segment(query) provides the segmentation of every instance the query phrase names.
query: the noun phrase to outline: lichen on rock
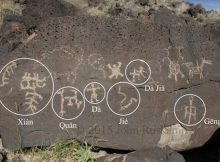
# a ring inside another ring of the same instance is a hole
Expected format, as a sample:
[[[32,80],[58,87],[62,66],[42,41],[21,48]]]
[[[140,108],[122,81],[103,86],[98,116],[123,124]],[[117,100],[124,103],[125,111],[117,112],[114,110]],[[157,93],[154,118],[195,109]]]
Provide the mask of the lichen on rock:
[[[163,147],[168,146],[175,150],[185,150],[190,147],[191,143],[191,137],[194,133],[194,131],[191,131],[187,130],[180,125],[181,124],[177,124],[175,125],[174,125],[167,127],[164,128],[161,135],[160,140],[158,144],[159,147]]]

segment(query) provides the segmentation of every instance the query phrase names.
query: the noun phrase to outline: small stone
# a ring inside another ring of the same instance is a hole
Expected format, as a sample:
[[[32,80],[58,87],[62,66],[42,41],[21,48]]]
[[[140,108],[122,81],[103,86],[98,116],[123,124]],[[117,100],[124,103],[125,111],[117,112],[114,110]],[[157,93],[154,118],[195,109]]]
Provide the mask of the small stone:
[[[15,157],[10,161],[13,162],[24,162],[26,161],[21,158],[21,157],[17,156],[19,157]]]
[[[194,8],[190,8],[188,11],[188,14],[193,17],[196,17],[197,15],[197,13],[195,9]]]
[[[27,0],[19,0],[19,3],[22,4],[26,4],[27,2]]]
[[[143,6],[147,6],[146,5],[150,6],[154,4],[155,4],[155,0],[138,0],[138,3]]]
[[[1,153],[0,154],[0,162],[4,161],[3,160],[3,157]]]
[[[144,5],[149,5],[149,0],[139,0],[140,5],[146,6]]]

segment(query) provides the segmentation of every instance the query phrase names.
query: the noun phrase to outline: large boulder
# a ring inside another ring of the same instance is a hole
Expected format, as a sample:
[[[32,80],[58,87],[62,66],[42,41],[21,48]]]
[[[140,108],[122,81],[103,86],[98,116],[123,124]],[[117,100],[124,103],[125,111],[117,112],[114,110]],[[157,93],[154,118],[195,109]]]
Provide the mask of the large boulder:
[[[166,148],[161,149],[159,148],[148,148],[150,149],[136,151],[128,154],[122,155],[115,154],[111,155],[108,155],[104,157],[97,159],[97,162],[104,162],[102,161],[109,162],[185,162],[184,158],[179,154],[177,152],[170,150],[172,149]]]
[[[186,150],[201,146],[207,141],[218,128],[218,125],[208,125],[208,120],[203,119],[219,119],[220,91],[220,86],[219,27],[205,27],[180,21],[173,15],[176,22],[170,25],[169,23],[161,24],[149,23],[143,24],[135,20],[128,21],[120,19],[89,17],[85,16],[75,17],[63,17],[51,19],[40,26],[36,37],[26,45],[22,45],[6,57],[0,55],[2,72],[0,76],[1,80],[0,97],[2,102],[10,111],[1,106],[0,113],[0,132],[4,147],[12,148],[48,145],[59,139],[77,138],[82,141],[86,141],[95,146],[117,149],[130,150],[144,149],[157,146],[163,147],[167,145],[176,150]],[[18,58],[32,58],[37,60],[20,59],[13,62],[9,62]],[[51,73],[52,78],[46,69],[38,61],[42,62]],[[103,101],[104,92],[103,87],[108,93]],[[97,83],[87,85],[92,82],[99,82],[104,86]],[[54,92],[52,83],[54,79]],[[52,101],[51,95],[55,94]],[[88,101],[82,99],[86,97]],[[160,87],[157,92],[157,86]],[[83,112],[84,102],[85,107]],[[206,104],[206,116],[205,111]]]

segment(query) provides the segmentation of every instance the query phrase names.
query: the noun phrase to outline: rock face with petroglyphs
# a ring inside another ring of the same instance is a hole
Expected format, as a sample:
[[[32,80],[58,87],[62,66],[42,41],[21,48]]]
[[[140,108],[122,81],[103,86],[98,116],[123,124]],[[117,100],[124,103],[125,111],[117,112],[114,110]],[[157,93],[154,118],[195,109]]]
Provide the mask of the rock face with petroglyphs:
[[[145,149],[151,147],[163,147],[167,145],[176,150],[186,150],[203,145],[214,133],[218,129],[218,125],[209,125],[206,119],[219,119],[220,73],[219,54],[220,48],[219,29],[216,25],[204,27],[191,22],[187,22],[173,15],[176,22],[171,25],[169,21],[163,24],[157,24],[163,17],[164,13],[159,13],[150,23],[141,23],[135,20],[127,20],[108,18],[86,17],[88,16],[54,18],[42,24],[36,36],[28,43],[20,47],[5,57],[1,56],[0,95],[1,100],[0,113],[0,133],[5,147],[12,148],[46,145],[50,144],[59,139],[77,138],[82,141],[86,141],[93,145],[109,148],[127,150]],[[19,58],[33,58],[28,60],[23,59],[15,60]],[[19,96],[19,100],[14,99]]]

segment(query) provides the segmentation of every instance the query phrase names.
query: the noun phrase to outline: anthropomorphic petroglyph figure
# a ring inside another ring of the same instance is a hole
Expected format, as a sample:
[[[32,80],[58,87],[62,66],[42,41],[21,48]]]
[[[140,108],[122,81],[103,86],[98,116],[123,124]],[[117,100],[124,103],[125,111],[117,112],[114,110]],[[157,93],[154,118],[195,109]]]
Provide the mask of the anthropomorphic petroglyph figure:
[[[74,93],[74,95],[72,96],[65,96],[64,93],[65,93],[64,89],[61,90],[56,93],[59,94],[60,94],[61,99],[61,103],[60,108],[61,108],[59,113],[62,118],[66,113],[66,111],[64,109],[65,105],[65,101],[67,102],[67,106],[74,106],[74,104],[76,105],[77,109],[79,109],[83,102],[78,99],[78,92],[76,90],[72,90],[70,91]]]
[[[141,77],[145,79],[147,77],[144,75],[148,73],[145,71],[144,72],[144,67],[140,66],[138,70],[135,68],[134,67],[134,71],[129,74],[132,76],[133,83],[134,81],[135,83],[137,77],[137,80],[141,80]]]
[[[25,111],[31,111],[33,113],[37,111],[37,106],[39,103],[38,99],[39,100],[43,100],[43,96],[41,94],[37,93],[37,89],[40,89],[45,87],[46,85],[46,77],[40,79],[38,74],[37,73],[33,73],[33,76],[31,73],[25,72],[24,77],[23,75],[22,79],[20,83],[20,86],[21,90],[25,90],[26,92],[25,97],[25,101],[24,105],[27,105],[27,109],[26,107]]]
[[[121,86],[119,86],[118,90],[118,94],[122,95],[123,97],[123,98],[120,103],[120,110],[123,111],[129,108],[133,103],[137,103],[139,101],[137,99],[133,97],[129,99],[128,98],[128,97],[125,93],[121,91]]]
[[[164,62],[166,58],[169,62],[169,71],[170,69],[169,73],[168,78],[172,78],[172,76],[174,77],[175,81],[178,81],[178,75],[182,76],[180,77],[183,78],[186,76],[182,73],[180,65],[180,61],[184,59],[181,55],[181,52],[182,48],[180,47],[176,47],[178,50],[178,59],[176,60],[171,60],[170,55],[170,51],[172,48],[173,47],[168,47],[168,49],[165,49],[167,53],[167,57],[164,58],[163,61]]]
[[[193,75],[199,75],[200,79],[203,79],[204,78],[203,73],[204,68],[205,64],[208,64],[209,65],[213,63],[209,60],[204,59],[206,58],[202,58],[202,60],[199,66],[198,60],[197,62],[196,60],[196,65],[195,65],[191,62],[183,63],[184,66],[185,64],[189,71],[189,77],[192,78],[195,76]]]
[[[189,98],[189,106],[185,106],[184,108],[185,112],[184,115],[184,119],[188,119],[188,124],[191,124],[192,118],[192,116],[195,122],[196,120],[196,116],[197,114],[196,109],[197,109],[195,105],[193,104],[194,100],[194,98],[195,97],[191,96]]]
[[[1,81],[3,82],[0,83],[0,87],[3,87],[9,83],[9,77],[14,74],[14,69],[17,68],[17,64],[18,63],[14,62],[10,64],[9,64],[2,73],[2,76]]]
[[[108,63],[108,67],[111,71],[111,75],[108,77],[111,79],[116,78],[114,79],[118,79],[119,75],[121,77],[125,76],[121,73],[121,69],[122,63],[120,62],[116,63],[118,64],[113,64],[113,66],[109,64]]]
[[[104,78],[106,78],[106,73],[105,68],[106,66],[104,58],[100,55],[98,54],[91,54],[88,59],[88,61],[89,65],[93,67],[93,69],[97,70],[102,72]]]
[[[91,85],[91,88],[87,88],[86,90],[87,92],[91,92],[90,101],[91,103],[98,102],[99,102],[98,97],[97,90],[100,90],[102,88],[98,86],[99,87],[95,87],[95,85],[93,82]]]

